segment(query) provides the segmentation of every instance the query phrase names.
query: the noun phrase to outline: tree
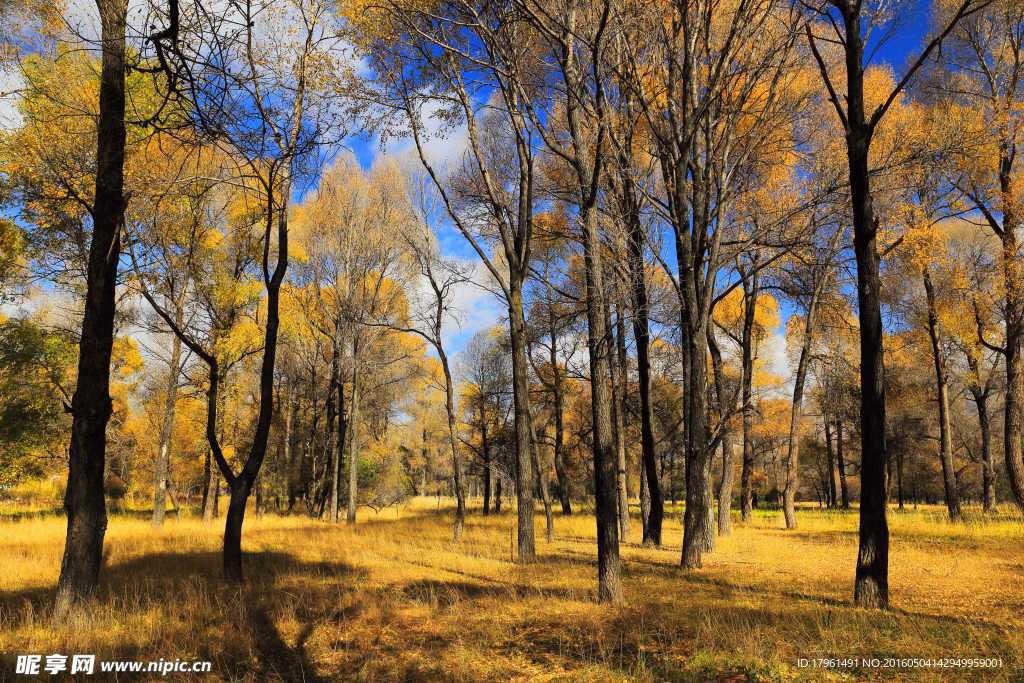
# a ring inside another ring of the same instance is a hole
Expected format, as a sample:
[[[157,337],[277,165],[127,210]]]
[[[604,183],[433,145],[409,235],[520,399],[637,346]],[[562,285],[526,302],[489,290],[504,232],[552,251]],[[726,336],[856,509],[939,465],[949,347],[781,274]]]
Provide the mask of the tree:
[[[888,111],[920,68],[962,19],[982,9],[990,0],[961,0],[952,15],[940,28],[888,93],[882,93],[872,110],[865,92],[865,71],[870,53],[864,48],[872,26],[888,16],[854,0],[828,0],[806,5],[834,31],[835,38],[842,47],[845,70],[845,106],[840,100],[827,65],[818,48],[822,26],[806,25],[806,34],[830,100],[835,109],[846,140],[855,253],[857,268],[861,358],[861,436],[862,464],[859,545],[854,597],[855,604],[866,607],[883,608],[888,607],[888,562],[889,538],[886,514],[886,476],[884,351],[879,272],[880,260],[877,243],[879,223],[875,216],[872,197],[870,152],[873,135]]]
[[[980,213],[983,223],[999,241],[999,284],[1005,341],[1002,345],[983,339],[988,347],[1004,356],[1006,373],[1004,424],[1004,450],[1011,491],[1018,506],[1024,506],[1024,318],[1024,295],[1018,285],[1024,273],[1024,262],[1019,233],[1024,216],[1018,149],[1022,142],[1022,109],[1024,90],[1024,8],[1012,0],[961,2],[942,0],[936,3],[936,23],[948,36],[938,57],[938,76],[928,89],[935,100],[935,106],[946,112],[943,126],[960,132],[961,140],[948,159],[948,182],[967,207]]]
[[[429,288],[429,293],[420,302],[415,302],[408,327],[394,321],[387,323],[399,331],[419,335],[433,347],[441,364],[454,488],[457,502],[453,532],[456,541],[461,538],[466,512],[465,490],[455,400],[455,384],[444,342],[445,319],[453,315],[452,302],[456,289],[469,281],[470,274],[466,267],[453,260],[442,257],[433,231],[438,219],[439,208],[434,187],[428,177],[419,173],[409,178],[412,209],[415,216],[405,227],[403,238],[414,262]]]
[[[534,508],[534,473],[531,443],[534,436],[530,405],[523,294],[531,262],[534,204],[535,158],[520,85],[515,82],[532,58],[526,41],[511,38],[522,28],[507,20],[497,6],[480,11],[473,2],[462,1],[445,5],[440,14],[414,3],[391,1],[378,11],[357,12],[352,18],[362,29],[362,40],[368,44],[384,90],[376,95],[399,120],[400,131],[412,136],[419,159],[437,189],[449,217],[483,262],[507,305],[512,357],[516,446],[517,541],[519,561],[531,562],[535,559]],[[457,171],[448,178],[427,153],[424,116],[434,114],[446,126],[465,124],[469,149]],[[479,103],[494,94],[500,103],[481,115]]]
[[[842,229],[835,229],[823,248],[811,250],[809,262],[805,266],[806,281],[799,283],[803,286],[799,296],[806,299],[802,336],[794,382],[786,463],[786,479],[783,495],[784,516],[787,530],[796,528],[795,501],[799,485],[799,448],[804,389],[811,360],[813,336],[816,330],[818,310],[827,286],[831,281],[831,271],[843,233]]]
[[[125,33],[127,6],[126,0],[96,0],[101,22],[101,64],[97,134],[95,193],[91,209],[92,229],[87,270],[85,304],[81,335],[76,388],[71,401],[72,423],[68,481],[65,498],[67,518],[67,536],[57,591],[57,612],[64,612],[72,604],[90,595],[96,589],[102,560],[103,541],[107,524],[103,484],[106,452],[106,429],[112,410],[109,385],[115,311],[115,291],[126,200],[124,195],[125,125]]]
[[[274,377],[280,319],[280,297],[288,262],[288,208],[293,188],[302,178],[306,163],[316,155],[328,136],[339,134],[343,127],[337,99],[342,90],[341,38],[327,4],[319,0],[296,0],[286,3],[264,3],[230,7],[226,13],[216,15],[200,10],[184,18],[172,12],[169,22],[173,62],[169,69],[169,94],[185,98],[195,116],[195,123],[238,162],[240,174],[261,210],[261,244],[260,275],[265,295],[265,320],[258,397],[259,409],[248,454],[236,474],[223,453],[216,432],[219,383],[219,358],[175,326],[170,315],[147,294],[147,300],[189,348],[206,363],[210,371],[207,435],[216,463],[229,486],[231,494],[225,525],[223,562],[226,581],[242,581],[241,534],[247,504],[265,456],[273,413]],[[161,64],[165,66],[164,42],[152,40]],[[178,40],[178,21],[189,38]]]

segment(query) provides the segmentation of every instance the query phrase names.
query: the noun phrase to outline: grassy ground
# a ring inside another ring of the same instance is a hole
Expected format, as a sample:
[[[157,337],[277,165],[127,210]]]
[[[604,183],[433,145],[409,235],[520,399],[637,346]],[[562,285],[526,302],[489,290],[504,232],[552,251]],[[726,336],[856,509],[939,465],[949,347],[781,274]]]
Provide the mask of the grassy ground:
[[[219,580],[220,527],[171,517],[163,530],[155,533],[144,519],[113,517],[107,535],[107,561],[98,598],[84,612],[56,623],[48,615],[63,545],[64,520],[53,517],[0,522],[0,653],[6,653],[0,679],[11,676],[14,653],[95,653],[99,659],[212,659],[214,678],[229,680],[697,680],[1020,680],[1024,641],[1020,629],[1024,605],[1024,521],[1009,518],[951,526],[938,509],[892,513],[891,593],[894,609],[880,614],[850,607],[856,544],[856,513],[803,510],[798,531],[782,531],[779,513],[764,513],[720,542],[699,572],[678,569],[681,533],[676,513],[667,527],[666,549],[640,548],[638,519],[624,548],[626,606],[620,609],[595,604],[594,520],[591,516],[556,517],[556,541],[543,543],[543,515],[537,516],[539,562],[528,567],[511,563],[513,516],[471,517],[462,543],[451,543],[448,511],[435,512],[432,498],[403,509],[364,513],[355,529],[294,517],[249,518],[245,532],[247,583],[243,589],[223,587]],[[972,671],[960,669],[847,670],[829,673],[797,666],[800,657],[1002,657],[1003,669]]]

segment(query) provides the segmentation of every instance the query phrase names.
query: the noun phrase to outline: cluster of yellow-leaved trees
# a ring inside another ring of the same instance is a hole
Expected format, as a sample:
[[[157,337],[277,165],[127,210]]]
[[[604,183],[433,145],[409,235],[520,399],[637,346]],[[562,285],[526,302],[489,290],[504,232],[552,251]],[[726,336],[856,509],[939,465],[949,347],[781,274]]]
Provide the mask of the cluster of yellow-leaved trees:
[[[91,592],[99,572],[108,501],[152,499],[154,524],[162,524],[167,504],[214,518],[226,494],[225,578],[242,580],[240,541],[247,507],[355,522],[360,505],[381,508],[413,495],[453,495],[455,540],[477,498],[485,515],[515,496],[520,561],[535,558],[534,511],[540,497],[550,540],[557,507],[592,506],[597,522],[598,597],[621,601],[619,542],[630,530],[629,499],[639,497],[643,542],[660,546],[666,503],[685,501],[682,566],[696,570],[719,536],[764,504],[781,506],[787,528],[797,527],[799,500],[860,509],[855,601],[874,608],[888,605],[888,502],[944,501],[954,522],[972,500],[992,511],[999,496],[1024,503],[1024,297],[1020,288],[1024,98],[1024,7],[1014,0],[938,0],[916,11],[929,26],[923,38],[906,38],[911,9],[849,0],[664,0],[352,1],[232,2],[212,13],[202,0],[152,1],[130,16],[125,0],[96,0],[96,17],[73,25],[56,9],[29,2],[3,4],[7,66],[21,83],[0,149],[5,217],[0,223],[0,285],[12,314],[0,320],[0,478],[13,484],[55,473],[62,478],[68,535],[58,595],[64,606]]]

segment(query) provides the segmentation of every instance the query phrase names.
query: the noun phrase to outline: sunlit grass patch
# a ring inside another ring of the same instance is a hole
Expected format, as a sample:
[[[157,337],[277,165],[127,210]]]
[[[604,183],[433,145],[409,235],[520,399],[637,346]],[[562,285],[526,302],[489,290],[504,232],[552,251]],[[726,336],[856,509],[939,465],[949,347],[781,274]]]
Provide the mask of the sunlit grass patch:
[[[857,513],[801,509],[797,531],[782,530],[778,513],[761,510],[750,524],[737,523],[732,537],[720,538],[701,571],[685,572],[678,567],[681,537],[678,510],[668,516],[663,549],[641,547],[638,518],[623,548],[626,606],[616,609],[595,603],[595,520],[587,514],[556,518],[556,542],[543,542],[544,515],[536,516],[539,561],[528,566],[514,563],[514,515],[470,516],[463,541],[452,543],[449,511],[428,498],[401,509],[364,513],[355,528],[298,517],[249,516],[243,543],[247,581],[243,589],[223,586],[220,579],[220,525],[173,517],[157,532],[143,519],[112,516],[107,537],[107,560],[98,597],[72,619],[55,623],[48,614],[62,549],[65,520],[56,516],[0,523],[0,547],[6,570],[0,573],[0,650],[6,653],[88,652],[110,659],[209,658],[220,679],[235,680],[782,680],[826,677],[797,666],[798,657],[1003,657],[1004,668],[983,672],[984,680],[1008,680],[1014,673],[1024,647],[1019,631],[1024,595],[1019,579],[1024,563],[1022,521],[1008,513],[991,521],[974,516],[965,524],[950,525],[937,507],[892,514],[891,584],[893,609],[881,614],[851,607]],[[949,680],[978,678],[978,671],[922,670],[893,672],[861,670],[829,673],[832,678]]]

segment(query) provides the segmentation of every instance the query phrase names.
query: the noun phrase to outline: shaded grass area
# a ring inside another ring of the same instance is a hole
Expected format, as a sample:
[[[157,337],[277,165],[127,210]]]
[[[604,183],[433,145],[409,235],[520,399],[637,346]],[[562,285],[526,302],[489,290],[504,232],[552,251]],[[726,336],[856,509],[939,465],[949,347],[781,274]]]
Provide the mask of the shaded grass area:
[[[613,608],[595,604],[594,520],[591,516],[556,517],[556,542],[538,542],[539,561],[527,566],[512,562],[514,516],[470,516],[463,541],[452,544],[448,514],[430,500],[401,511],[368,512],[355,528],[294,517],[250,518],[244,537],[246,585],[234,589],[220,583],[220,526],[170,518],[164,529],[154,532],[144,520],[114,516],[108,532],[106,565],[99,594],[82,612],[58,623],[48,616],[62,550],[64,521],[59,517],[0,522],[0,651],[6,655],[0,680],[13,671],[14,653],[95,653],[99,659],[193,659],[213,661],[214,679],[246,681],[409,680],[682,680],[1018,680],[1024,641],[1020,631],[1024,594],[1024,523],[1013,515],[952,526],[932,509],[892,514],[892,610],[879,614],[850,607],[856,546],[856,512],[801,510],[799,530],[783,531],[777,513],[762,513],[719,543],[699,572],[679,570],[680,517],[673,513],[662,550],[639,546],[639,519],[623,547],[626,606]],[[1002,657],[1004,668],[984,671],[951,669],[821,671],[798,667],[800,657]]]

